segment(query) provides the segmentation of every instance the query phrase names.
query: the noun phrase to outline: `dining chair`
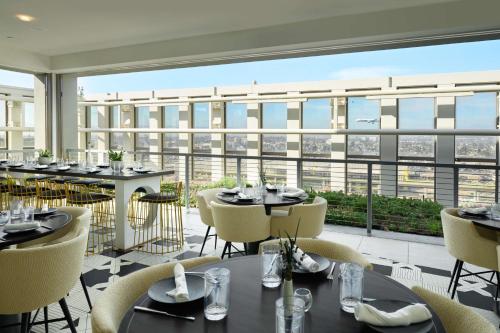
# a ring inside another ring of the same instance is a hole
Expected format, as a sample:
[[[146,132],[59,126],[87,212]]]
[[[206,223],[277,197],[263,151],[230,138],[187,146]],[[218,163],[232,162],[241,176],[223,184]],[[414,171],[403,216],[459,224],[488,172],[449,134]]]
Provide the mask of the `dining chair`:
[[[124,316],[137,299],[142,295],[147,292],[150,286],[156,282],[163,279],[172,277],[174,275],[173,270],[177,263],[181,263],[186,270],[200,265],[216,263],[221,260],[217,257],[207,257],[196,258],[156,265],[139,270],[125,276],[114,283],[104,291],[96,302],[91,314],[92,333],[116,333]]]
[[[219,238],[226,241],[221,258],[223,259],[227,251],[229,258],[231,258],[231,251],[232,243],[243,243],[245,247],[245,255],[246,253],[246,243],[251,242],[261,241],[270,237],[270,216],[266,215],[265,209],[263,205],[251,205],[247,206],[225,205],[213,202],[210,203],[216,231]]]
[[[468,307],[450,299],[418,286],[412,287],[412,291],[424,300],[435,312],[441,321],[446,332],[461,333],[481,332],[482,333],[496,333],[497,331],[494,325]]]
[[[211,207],[210,202],[219,202],[216,195],[224,189],[220,188],[213,188],[215,189],[210,189],[198,191],[196,195],[201,222],[207,225],[207,229],[199,255],[201,256],[206,243],[209,237],[215,237],[215,241],[214,250],[217,246],[217,233],[210,234],[211,227],[215,227]]]
[[[298,237],[307,238],[314,238],[321,234],[324,224],[327,208],[327,201],[323,197],[316,196],[311,204],[298,205],[290,207],[287,215],[276,216],[276,214],[271,214],[271,236],[276,237],[286,237],[286,234],[293,235],[297,234]],[[299,222],[301,223],[298,229],[297,228]]]
[[[0,267],[8,267],[8,274],[0,274],[0,299],[0,314],[11,315],[22,313],[21,332],[25,333],[29,332],[31,327],[30,322],[31,312],[58,301],[70,330],[75,333],[76,331],[69,309],[65,300],[66,295],[71,290],[81,274],[88,234],[88,228],[80,228],[73,237],[57,244],[21,249],[7,249],[0,251]]]
[[[450,255],[456,258],[456,260],[452,275],[448,288],[448,293],[452,288],[451,298],[454,298],[460,278],[474,275],[490,284],[490,279],[483,278],[482,274],[489,274],[494,273],[497,279],[496,298],[498,298],[500,275],[499,258],[497,252],[498,241],[496,232],[491,230],[474,225],[470,220],[459,217],[458,213],[458,209],[450,208],[441,210],[441,218],[445,245]],[[475,272],[471,272],[463,268],[464,263],[470,264],[488,269],[487,271]],[[462,275],[462,270],[466,272]]]
[[[313,253],[335,261],[348,262],[357,264],[368,270],[373,270],[373,265],[360,253],[356,250],[344,245],[325,240],[305,238],[297,238],[296,243],[300,249],[307,253]],[[260,254],[264,245],[278,245],[280,241],[278,238],[261,243],[259,247],[259,252]]]

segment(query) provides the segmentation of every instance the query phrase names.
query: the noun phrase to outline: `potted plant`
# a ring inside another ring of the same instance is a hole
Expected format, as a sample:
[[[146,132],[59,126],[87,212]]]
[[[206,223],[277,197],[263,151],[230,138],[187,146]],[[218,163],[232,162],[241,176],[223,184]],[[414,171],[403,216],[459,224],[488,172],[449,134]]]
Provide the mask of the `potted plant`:
[[[293,276],[294,256],[293,255],[296,245],[296,240],[298,231],[300,224],[300,220],[299,220],[294,238],[291,238],[287,232],[287,239],[283,241],[280,235],[280,244],[283,269],[282,272],[283,276],[282,291],[282,295],[285,309],[285,313],[293,311],[293,299],[294,295],[293,282],[292,278]]]
[[[124,152],[122,151],[117,151],[109,150],[108,153],[110,165],[114,172],[115,171],[121,171],[123,167],[123,156]]]
[[[48,150],[43,150],[39,152],[38,163],[41,165],[49,165],[52,161],[52,153]]]

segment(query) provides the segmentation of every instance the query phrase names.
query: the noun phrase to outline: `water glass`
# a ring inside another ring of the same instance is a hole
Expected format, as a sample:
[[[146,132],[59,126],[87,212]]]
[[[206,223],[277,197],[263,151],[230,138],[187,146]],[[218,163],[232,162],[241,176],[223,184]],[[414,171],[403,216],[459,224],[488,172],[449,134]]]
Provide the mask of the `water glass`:
[[[341,306],[343,310],[349,313],[354,313],[354,308],[356,304],[362,301],[363,289],[363,278],[364,268],[356,264],[350,263],[346,263],[341,271],[340,284],[340,300]]]
[[[492,205],[490,210],[491,214],[491,218],[495,220],[500,220],[500,204],[497,203]]]
[[[305,288],[300,288],[296,290],[295,289],[294,296],[297,298],[299,298],[303,300],[305,304],[304,305],[304,311],[307,312],[311,309],[312,305],[312,295],[309,289]]]
[[[224,319],[227,315],[229,307],[230,295],[230,271],[225,268],[211,268],[205,272],[205,285],[204,308],[204,312],[205,318],[212,321],[216,321]]]
[[[17,223],[22,221],[23,217],[23,201],[21,200],[12,200],[10,203],[10,219],[11,223]]]
[[[265,245],[262,247],[261,262],[261,270],[262,286],[269,288],[275,288],[281,285],[281,266],[280,249],[279,245]]]
[[[31,206],[30,206],[23,208],[24,218],[24,222],[34,222],[34,214],[35,208]]]
[[[289,299],[289,304],[285,304],[284,298],[279,298],[276,302],[276,333],[304,333],[304,313],[305,305],[303,300],[294,296]]]

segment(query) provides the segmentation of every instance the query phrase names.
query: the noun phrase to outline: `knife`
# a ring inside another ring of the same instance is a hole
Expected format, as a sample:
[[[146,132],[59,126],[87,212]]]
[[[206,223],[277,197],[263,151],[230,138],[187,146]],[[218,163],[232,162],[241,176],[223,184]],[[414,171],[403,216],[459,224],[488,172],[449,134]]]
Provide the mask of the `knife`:
[[[196,320],[195,319],[195,317],[189,316],[183,316],[172,314],[162,311],[160,311],[144,307],[139,306],[135,306],[134,309],[136,311],[150,313],[159,314],[171,317],[189,320],[192,321]]]

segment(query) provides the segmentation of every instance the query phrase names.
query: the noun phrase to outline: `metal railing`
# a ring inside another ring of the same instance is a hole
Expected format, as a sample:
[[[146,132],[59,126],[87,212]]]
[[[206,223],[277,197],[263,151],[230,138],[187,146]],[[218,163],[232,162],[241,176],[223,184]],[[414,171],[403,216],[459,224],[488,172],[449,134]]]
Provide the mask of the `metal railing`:
[[[126,154],[125,164],[140,163],[151,168],[172,169],[175,173],[165,181],[172,180],[183,181],[185,185],[185,199],[186,208],[195,203],[194,199],[196,191],[210,186],[247,186],[258,182],[260,172],[265,170],[267,181],[300,187],[327,198],[330,204],[328,215],[333,223],[365,227],[369,235],[374,228],[434,235],[441,235],[439,211],[442,207],[475,204],[490,204],[498,201],[499,184],[498,177],[500,166],[460,163],[452,164],[412,161],[387,161],[360,159],[338,159],[307,157],[295,158],[278,156],[217,155],[206,153],[187,153],[131,151]],[[90,150],[67,150],[68,157],[81,160],[85,159],[97,163],[106,159],[106,152]]]

